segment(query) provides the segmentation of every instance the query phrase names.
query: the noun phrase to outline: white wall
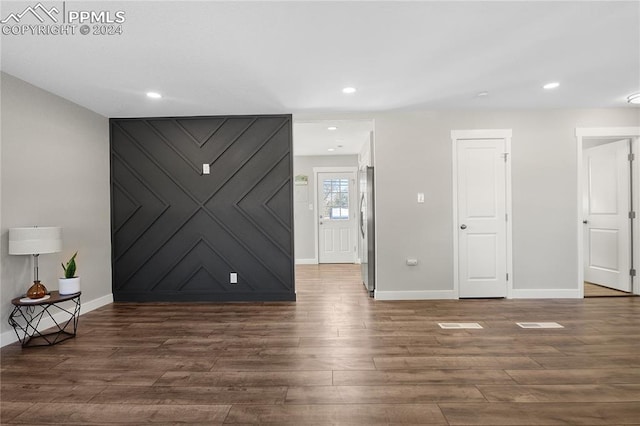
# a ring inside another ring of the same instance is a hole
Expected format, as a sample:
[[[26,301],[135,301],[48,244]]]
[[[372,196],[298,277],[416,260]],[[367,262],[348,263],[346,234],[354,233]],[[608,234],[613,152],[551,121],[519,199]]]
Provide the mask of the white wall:
[[[111,301],[109,145],[108,119],[104,117],[7,74],[1,73],[1,133],[2,137],[0,251],[1,270],[0,319],[3,342],[14,333],[7,323],[11,299],[23,294],[33,280],[30,256],[8,256],[8,228],[24,226],[59,226],[63,228],[63,252],[40,256],[40,278],[50,291],[58,288],[57,278],[62,274],[61,262],[66,260],[77,250],[78,273],[81,278],[82,302],[86,309]]]
[[[296,117],[296,119],[336,119],[371,118],[375,119],[377,253],[377,289],[380,296],[391,298],[433,297],[443,290],[453,290],[452,167],[451,130],[476,129],[512,129],[513,247],[513,280],[516,297],[546,297],[578,290],[577,239],[577,172],[575,127],[640,126],[640,108],[621,108],[617,109],[547,110],[519,110],[483,111],[459,110],[409,112],[348,116]],[[405,262],[408,257],[419,259],[419,266],[409,267]],[[425,192],[425,204],[418,204],[415,197],[418,192]]]
[[[309,263],[316,257],[315,250],[317,243],[315,240],[315,228],[317,225],[314,215],[314,211],[309,209],[309,205],[315,204],[314,195],[315,181],[313,171],[313,167],[333,167],[358,166],[358,155],[342,155],[338,156],[294,156],[294,176],[301,175],[305,175],[309,178],[307,186],[294,186],[295,260],[300,263]]]

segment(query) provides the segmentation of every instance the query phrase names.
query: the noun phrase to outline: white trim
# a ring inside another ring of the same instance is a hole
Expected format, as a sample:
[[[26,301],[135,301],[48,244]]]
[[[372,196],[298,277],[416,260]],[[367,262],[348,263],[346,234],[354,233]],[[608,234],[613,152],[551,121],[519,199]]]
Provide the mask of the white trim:
[[[640,136],[640,127],[599,127],[597,128],[576,128],[575,134],[577,138],[585,138],[592,137],[596,138],[603,137],[613,137],[611,138],[619,137],[623,138],[628,137]]]
[[[505,176],[506,180],[505,185],[506,197],[505,197],[507,220],[506,226],[507,238],[506,268],[508,276],[507,287],[507,298],[509,299],[513,297],[513,283],[514,279],[512,253],[513,255],[512,226],[513,222],[512,203],[512,193],[511,142],[511,130],[508,130],[509,136],[505,138],[505,147],[508,157],[506,164]]]
[[[640,137],[632,137],[632,151],[636,157],[636,160],[632,166],[632,208],[636,213],[640,212],[640,164],[637,159],[640,158]],[[637,218],[633,223],[632,241],[633,247],[633,265],[636,270],[640,269],[640,219]],[[631,291],[633,294],[640,295],[640,276],[636,276],[633,280]]]
[[[0,334],[0,347],[3,347],[10,344],[15,342],[18,341],[14,331],[13,330],[9,330]]]
[[[481,139],[510,139],[512,136],[512,129],[473,129],[469,130],[451,130],[451,139],[456,140]]]
[[[579,289],[513,289],[511,293],[513,299],[550,299],[573,298],[583,298],[580,287]]]
[[[314,228],[314,255],[315,263],[319,265],[319,240],[318,201],[318,173],[352,173],[354,182],[353,189],[354,194],[352,194],[356,202],[355,204],[350,202],[354,210],[349,212],[357,216],[355,208],[357,204],[358,178],[358,166],[340,166],[330,167],[313,167],[314,183],[314,191],[313,208],[314,219],[316,222]],[[357,221],[355,219],[352,230],[357,240],[358,230]],[[353,264],[357,256],[357,252],[353,252]]]
[[[104,296],[103,296],[84,303],[81,302],[80,316],[106,305],[113,303],[113,294],[109,294]],[[18,338],[13,330],[9,330],[0,334],[0,347],[2,347],[18,341]],[[39,330],[45,330],[55,325],[50,318],[43,318],[38,327]],[[65,321],[70,317],[65,312],[60,312],[53,315],[56,321],[60,322]],[[78,326],[81,332],[81,320]]]
[[[82,315],[97,309],[103,306],[113,303],[113,295],[111,292],[110,294],[103,296],[81,304],[81,308],[80,315]]]
[[[314,167],[313,169],[314,175],[318,173],[332,173],[353,172],[357,172],[358,168],[357,166],[343,166],[339,167]]]
[[[295,261],[296,265],[307,265],[318,264],[318,263],[317,259],[296,259]]]
[[[638,148],[638,139],[640,136],[640,127],[600,127],[596,128],[576,128],[575,133],[577,141],[576,147],[577,169],[577,206],[576,213],[577,235],[577,282],[580,298],[584,298],[584,240],[583,236],[584,232],[583,227],[583,182],[584,178],[583,173],[583,140],[591,138],[626,138],[633,139],[634,149]],[[640,181],[636,179],[640,165],[640,152],[635,151],[636,159],[633,169],[633,186],[634,210],[638,211],[640,192]],[[640,269],[640,229],[640,220],[635,222],[633,237],[634,239],[634,257],[633,261],[635,269]],[[640,276],[637,276],[634,282],[632,293],[640,295]]]
[[[577,190],[576,194],[577,202],[577,207],[576,211],[577,217],[576,221],[577,227],[577,283],[580,293],[580,297],[584,299],[584,231],[583,216],[584,212],[583,187],[583,137],[579,134],[581,129],[576,128],[576,134],[577,142],[576,146],[577,170]]]
[[[452,201],[453,199],[452,208],[453,208],[452,215],[452,228],[453,250],[453,291],[458,299],[459,295],[459,247],[457,234],[458,230],[458,180],[457,147],[457,142],[459,135],[456,131],[451,131],[452,145],[451,143],[452,151]]]
[[[375,289],[374,294],[376,300],[390,301],[399,300],[429,300],[452,299],[458,299],[458,293],[453,290],[430,290],[408,291],[382,291]]]
[[[507,284],[507,298],[513,298],[513,285],[514,281],[513,266],[513,258],[512,253],[513,247],[512,230],[513,217],[512,210],[512,179],[511,156],[511,145],[512,129],[479,129],[475,130],[451,130],[452,154],[453,212],[452,229],[453,241],[453,272],[454,286],[453,291],[459,299],[459,273],[458,240],[457,236],[458,230],[458,185],[457,178],[458,174],[457,159],[457,140],[474,140],[503,139],[505,142],[505,150],[507,157],[505,172],[506,195],[505,200],[506,205],[505,210],[508,218],[506,226],[507,239],[506,256],[506,271],[509,277]]]

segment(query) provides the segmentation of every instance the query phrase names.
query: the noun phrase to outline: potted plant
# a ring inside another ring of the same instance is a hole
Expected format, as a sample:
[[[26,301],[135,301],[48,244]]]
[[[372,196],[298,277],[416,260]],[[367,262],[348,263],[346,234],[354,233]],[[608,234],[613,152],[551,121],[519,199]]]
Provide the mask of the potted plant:
[[[76,276],[76,264],[75,259],[77,255],[77,251],[66,264],[63,263],[61,264],[64,271],[64,278],[59,278],[59,294],[62,295],[74,294],[80,292],[80,278]]]

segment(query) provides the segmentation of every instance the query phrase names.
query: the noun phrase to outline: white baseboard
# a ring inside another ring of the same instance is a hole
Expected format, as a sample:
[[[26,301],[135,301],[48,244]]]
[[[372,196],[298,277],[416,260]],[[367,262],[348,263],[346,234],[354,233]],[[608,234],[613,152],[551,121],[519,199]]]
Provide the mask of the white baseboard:
[[[313,265],[318,264],[318,260],[316,259],[296,259],[295,263],[298,265]]]
[[[453,290],[435,290],[413,291],[383,291],[375,290],[375,299],[380,300],[420,300],[459,299],[457,292]],[[515,289],[511,291],[511,299],[554,299],[583,298],[578,289]]]
[[[453,290],[431,290],[409,291],[381,291],[376,289],[374,293],[374,298],[377,300],[385,300],[389,301],[394,300],[425,300],[448,299],[457,299],[458,297],[457,293]]]
[[[103,306],[113,303],[113,293],[106,295],[81,304],[81,310],[80,314],[82,315],[97,309]]]
[[[80,315],[82,315],[106,305],[113,303],[113,294],[109,294],[87,302],[81,302],[81,306]],[[0,347],[2,347],[18,341],[18,339],[13,329],[0,334]],[[43,318],[39,325],[38,330],[44,330],[54,326],[54,324],[50,318]],[[53,315],[56,321],[60,322],[65,321],[69,318],[69,315],[62,312]]]
[[[578,298],[582,298],[582,296],[579,289],[513,289],[511,292],[511,299],[557,299]]]

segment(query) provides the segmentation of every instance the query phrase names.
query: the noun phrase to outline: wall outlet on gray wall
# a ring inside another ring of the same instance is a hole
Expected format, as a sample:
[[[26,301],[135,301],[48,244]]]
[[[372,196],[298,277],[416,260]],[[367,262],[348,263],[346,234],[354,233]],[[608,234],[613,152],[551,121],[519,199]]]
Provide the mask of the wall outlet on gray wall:
[[[236,284],[238,283],[238,279],[237,274],[238,273],[232,272],[230,274],[230,283],[232,284]]]

